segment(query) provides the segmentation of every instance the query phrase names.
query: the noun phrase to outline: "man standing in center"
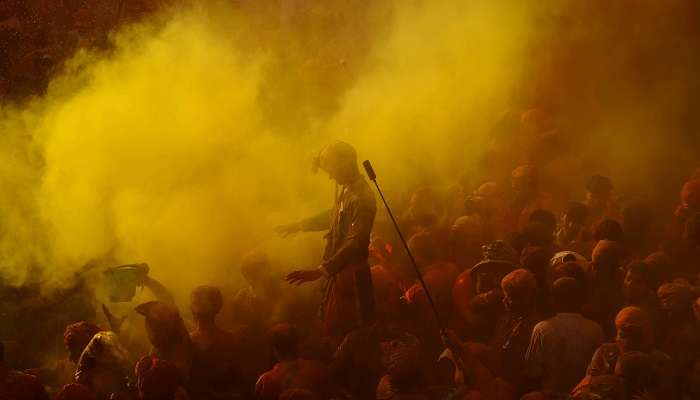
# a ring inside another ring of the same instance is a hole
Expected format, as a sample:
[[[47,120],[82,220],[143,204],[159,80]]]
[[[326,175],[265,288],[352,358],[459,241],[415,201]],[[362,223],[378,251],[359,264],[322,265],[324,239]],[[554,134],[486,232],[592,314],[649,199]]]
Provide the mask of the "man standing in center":
[[[323,335],[340,340],[349,332],[359,327],[371,325],[374,321],[374,304],[372,283],[368,259],[368,249],[371,232],[376,212],[376,205],[373,193],[366,180],[362,177],[358,168],[356,150],[345,142],[337,141],[325,147],[314,162],[314,169],[323,169],[339,187],[333,209],[299,222],[278,227],[277,232],[284,236],[294,233],[327,230],[326,245],[321,265],[314,269],[294,271],[285,277],[288,283],[298,285],[324,278],[323,295],[320,310],[320,315],[323,322]]]

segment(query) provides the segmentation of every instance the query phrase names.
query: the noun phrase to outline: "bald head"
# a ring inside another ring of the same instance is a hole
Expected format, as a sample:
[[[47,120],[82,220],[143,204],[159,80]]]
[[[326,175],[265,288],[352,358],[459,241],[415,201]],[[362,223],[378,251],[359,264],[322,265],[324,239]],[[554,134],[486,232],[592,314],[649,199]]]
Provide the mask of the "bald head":
[[[625,253],[623,246],[616,241],[606,240],[600,240],[593,249],[592,258],[593,264],[597,271],[613,271],[620,267],[624,261]]]
[[[506,275],[501,281],[501,285],[504,295],[504,301],[511,311],[525,311],[532,305],[537,287],[536,279],[533,273],[527,270],[521,268],[513,271]]]
[[[617,336],[616,341],[622,353],[629,351],[646,351],[653,345],[653,329],[650,315],[644,310],[638,307],[624,307],[617,315],[615,319],[615,323],[617,331]]]

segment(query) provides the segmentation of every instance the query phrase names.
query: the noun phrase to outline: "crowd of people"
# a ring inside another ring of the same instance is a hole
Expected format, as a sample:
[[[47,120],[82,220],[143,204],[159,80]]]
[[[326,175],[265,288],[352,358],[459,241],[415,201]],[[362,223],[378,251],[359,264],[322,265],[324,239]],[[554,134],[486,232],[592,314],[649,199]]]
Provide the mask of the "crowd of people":
[[[525,165],[512,170],[509,188],[491,180],[455,196],[441,196],[435,188],[417,188],[398,219],[431,298],[426,294],[400,244],[390,235],[381,236],[383,220],[376,223],[368,248],[374,315],[358,326],[344,323],[342,314],[335,324],[342,327],[328,332],[313,311],[316,305],[282,300],[292,290],[260,250],[245,255],[238,270],[246,286],[233,292],[212,286],[198,286],[192,290],[189,313],[179,309],[165,287],[144,273],[139,279],[157,298],[134,308],[143,317],[150,351],[134,346],[122,327],[123,320],[104,307],[106,326],[98,326],[96,320],[69,320],[63,335],[66,357],[19,371],[3,362],[0,368],[0,399],[101,399],[519,399],[700,399],[700,291],[697,287],[700,261],[700,174],[697,170],[682,187],[676,213],[668,216],[665,232],[658,229],[659,213],[644,202],[617,197],[610,178],[593,174],[586,185],[586,198],[558,207],[533,166]]]
[[[120,26],[140,19],[155,12],[165,2],[161,0],[146,1],[140,0],[3,0],[0,4],[0,103],[18,101],[44,93],[52,76],[60,71],[64,62],[80,49],[90,49],[100,51],[109,49],[111,45],[108,36]]]
[[[134,284],[148,288],[155,299],[135,306],[138,318],[117,316],[107,305],[96,311],[94,292],[84,280],[47,298],[40,284],[15,287],[0,285],[0,399],[104,400],[267,399],[358,399],[631,400],[700,399],[700,169],[688,172],[675,212],[619,192],[610,178],[592,173],[581,190],[554,184],[543,171],[550,158],[534,156],[502,178],[491,163],[488,178],[460,183],[459,188],[415,187],[409,202],[396,213],[425,288],[383,212],[374,208],[360,219],[371,236],[355,242],[369,245],[352,249],[357,272],[345,282],[336,281],[332,300],[354,299],[359,303],[321,303],[332,313],[319,318],[316,306],[289,285],[335,276],[349,264],[335,255],[346,250],[344,237],[328,234],[331,250],[318,270],[296,271],[285,277],[260,249],[244,255],[236,272],[244,287],[193,286],[188,309],[179,308],[168,289],[142,269]],[[20,1],[0,1],[0,94],[4,102],[43,92],[55,67],[77,49],[108,46],[106,36],[119,22],[154,10],[156,1]],[[535,108],[515,118],[525,126],[538,128],[523,147],[509,136],[492,157],[504,165],[520,163],[507,156],[516,152],[553,153],[563,134],[537,126],[542,119]],[[347,185],[331,175],[342,186],[358,185],[350,201],[370,203],[368,190],[355,175]],[[286,234],[302,230],[331,228],[325,220],[307,220],[281,230]],[[362,317],[359,325],[351,318],[357,307]],[[53,354],[58,340],[61,357]],[[353,233],[352,220],[344,229]]]

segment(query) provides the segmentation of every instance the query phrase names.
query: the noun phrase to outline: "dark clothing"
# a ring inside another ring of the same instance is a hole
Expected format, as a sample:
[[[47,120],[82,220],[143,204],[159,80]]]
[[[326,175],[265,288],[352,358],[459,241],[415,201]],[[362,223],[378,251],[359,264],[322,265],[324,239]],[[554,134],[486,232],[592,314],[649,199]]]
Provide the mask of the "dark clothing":
[[[374,303],[371,276],[367,260],[370,235],[376,212],[376,203],[370,187],[364,179],[358,178],[355,182],[342,188],[341,193],[337,197],[334,209],[303,221],[301,225],[303,231],[318,231],[328,229],[326,246],[323,257],[322,266],[328,274],[324,285],[323,296],[320,312],[321,318],[324,322],[324,334],[328,336],[342,337],[353,329],[371,324],[374,319]]]
[[[234,392],[237,384],[241,383],[236,361],[241,352],[238,338],[232,333],[221,330],[205,336],[198,331],[191,333],[191,338],[194,345],[191,382],[193,391],[201,398],[221,398]]]
[[[37,381],[35,377],[5,368],[4,366],[0,366],[0,399],[17,400],[49,400],[49,397],[41,384]]]
[[[326,368],[321,362],[314,360],[296,359],[298,360],[280,362],[276,363],[271,370],[261,375],[256,384],[255,389],[255,398],[263,400],[272,400],[279,399],[281,394],[286,390],[291,389],[305,389],[315,394],[319,399],[328,398],[328,373]]]
[[[615,367],[621,354],[617,343],[607,343],[600,346],[595,352],[587,369],[586,376],[596,376],[615,373]],[[674,371],[671,358],[663,352],[657,350],[653,350],[648,352],[659,375],[659,393],[670,394],[675,392]]]
[[[418,339],[411,335],[394,329],[374,325],[369,327],[358,329],[348,334],[338,347],[329,367],[332,379],[342,388],[356,398],[365,399],[374,398],[376,388],[382,376],[386,374],[387,350],[393,342],[400,342],[410,344],[418,344]]]
[[[514,316],[508,315],[502,319],[496,329],[494,336],[491,341],[490,345],[499,352],[504,367],[503,378],[517,386],[521,386],[524,382],[526,378],[526,364],[525,359],[533,329],[539,320],[538,315],[531,313],[526,316]]]

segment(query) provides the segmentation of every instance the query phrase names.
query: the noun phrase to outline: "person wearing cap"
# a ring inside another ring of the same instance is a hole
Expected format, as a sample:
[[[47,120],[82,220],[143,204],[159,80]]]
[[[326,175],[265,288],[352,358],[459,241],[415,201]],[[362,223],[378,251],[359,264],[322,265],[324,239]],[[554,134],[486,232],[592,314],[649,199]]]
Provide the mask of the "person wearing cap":
[[[370,236],[376,213],[376,205],[374,195],[366,180],[362,177],[358,168],[356,150],[350,145],[344,142],[338,141],[327,146],[319,155],[316,163],[317,167],[325,171],[340,187],[333,209],[303,221],[278,227],[277,232],[283,236],[302,231],[327,231],[326,244],[321,263],[317,268],[291,272],[286,278],[287,283],[299,285],[324,278],[324,288],[320,311],[320,316],[323,322],[323,336],[339,340],[353,329],[371,324],[374,320],[374,305],[371,275],[368,261]]]
[[[500,292],[500,283],[504,276],[517,268],[517,253],[505,241],[494,241],[482,247],[482,259],[471,268],[464,271],[456,277],[452,290],[452,298],[455,318],[470,327],[470,331],[474,332],[476,326],[482,322],[476,312],[473,302],[480,295],[484,299],[495,296],[495,292]],[[495,317],[493,313],[489,312],[484,316]]]

